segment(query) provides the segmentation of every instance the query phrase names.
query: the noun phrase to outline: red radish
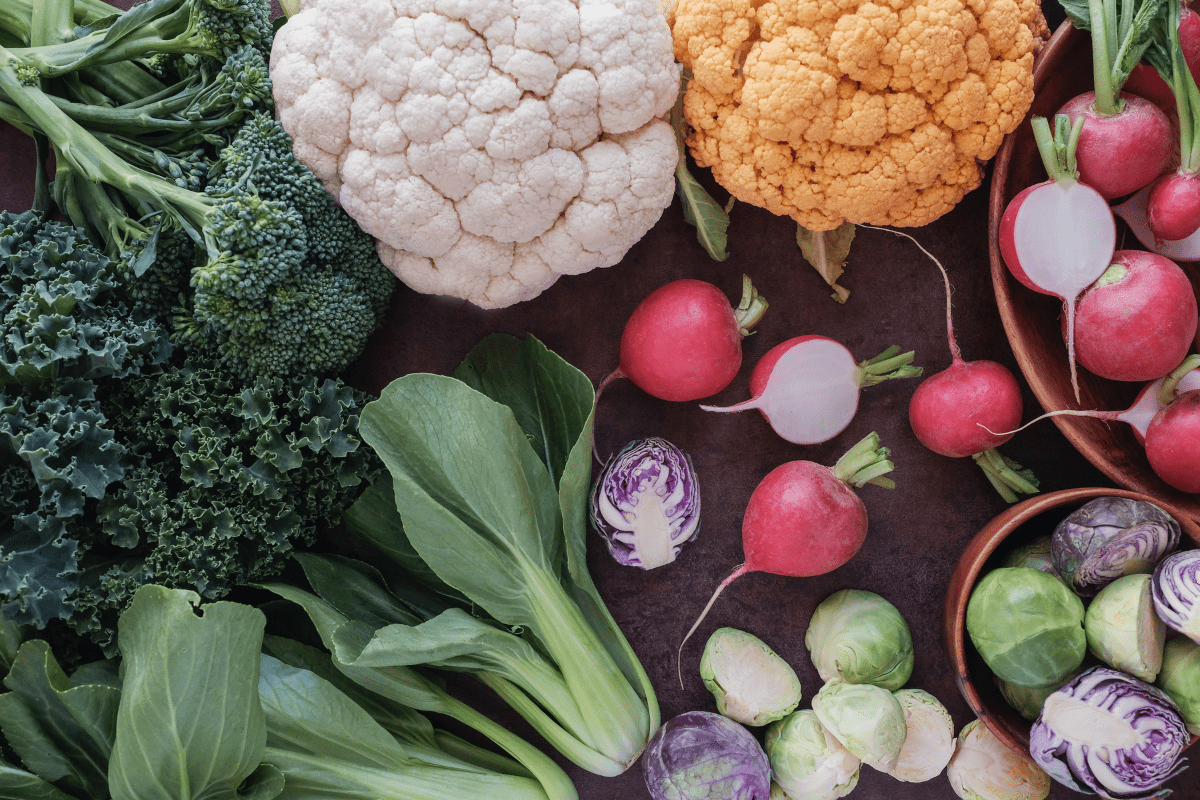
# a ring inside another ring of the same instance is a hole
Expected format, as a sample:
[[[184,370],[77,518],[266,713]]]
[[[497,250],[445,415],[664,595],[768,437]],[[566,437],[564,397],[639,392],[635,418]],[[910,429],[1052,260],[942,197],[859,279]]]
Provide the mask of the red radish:
[[[1146,186],[1166,170],[1173,153],[1172,125],[1163,110],[1151,101],[1120,91],[1131,71],[1151,44],[1161,9],[1160,0],[1125,0],[1120,4],[1103,0],[1089,0],[1086,24],[1092,34],[1093,90],[1068,100],[1056,113],[1069,115],[1073,123],[1080,118],[1088,120],[1079,139],[1077,155],[1080,180],[1092,186],[1107,199],[1124,196]]]
[[[910,366],[914,352],[901,353],[895,345],[872,359],[858,363],[848,349],[833,339],[818,335],[806,335],[787,340],[770,349],[757,363],[750,378],[751,399],[729,407],[701,406],[706,411],[729,412],[758,409],[777,433],[787,441],[797,444],[813,444],[828,441],[845,429],[856,413],[861,389],[893,378],[914,377],[922,373],[921,367]]]
[[[1168,376],[1164,376],[1148,383],[1142,388],[1130,408],[1113,418],[1130,425],[1138,442],[1144,446],[1146,430],[1150,422],[1165,405],[1161,396],[1161,390]],[[1176,395],[1200,388],[1200,367],[1189,372],[1180,380],[1176,389]]]
[[[1030,494],[1037,492],[1037,482],[1029,472],[995,452],[995,448],[1009,440],[1013,434],[994,434],[992,430],[1008,431],[1018,427],[1023,411],[1023,401],[1020,386],[1010,370],[998,362],[988,360],[964,361],[954,334],[950,282],[944,266],[911,235],[890,229],[864,225],[909,239],[937,266],[942,275],[946,294],[946,322],[951,364],[948,368],[927,378],[918,386],[909,403],[909,420],[914,434],[925,447],[938,454],[950,457],[973,457],[1005,500],[1015,502],[1019,493]]]
[[[868,520],[865,506],[851,488],[871,483],[893,489],[895,484],[884,476],[894,468],[876,433],[872,433],[859,442],[837,461],[832,468],[807,461],[786,462],[769,472],[751,494],[743,519],[742,534],[745,562],[721,582],[680,645],[680,651],[701,623],[723,590],[742,575],[758,571],[793,577],[815,576],[829,572],[843,565],[857,553],[865,540]]]
[[[1199,316],[1194,288],[1181,268],[1168,258],[1141,250],[1120,250],[1113,253],[1112,264],[1078,299],[1075,324],[1075,346],[1078,363],[1097,376],[1117,381],[1146,381],[1161,377],[1172,371],[1187,355],[1197,331]]]
[[[1145,444],[1147,457],[1154,472],[1167,483],[1184,492],[1200,493],[1200,390],[1191,390],[1178,396],[1157,414],[1146,429]]]
[[[1075,148],[1085,123],[1078,121],[1067,127],[1067,118],[1056,116],[1057,139],[1051,132],[1049,124],[1044,117],[1034,117],[1031,121],[1035,138],[1050,180],[1024,189],[1009,202],[999,224],[998,241],[1005,264],[1016,279],[1034,291],[1059,297],[1063,300],[1068,328],[1067,349],[1071,381],[1077,400],[1079,392],[1075,363],[1073,331],[1076,296],[1106,271],[1115,248],[1116,236],[1115,221],[1106,200],[1091,187],[1077,180]]]
[[[596,397],[614,379],[626,377],[652,396],[669,401],[688,401],[712,396],[729,385],[740,369],[742,358],[741,341],[761,318],[768,303],[757,294],[748,277],[743,276],[743,295],[736,310],[732,308],[724,293],[710,283],[694,279],[681,279],[666,284],[653,291],[635,308],[624,329],[621,341],[619,367],[600,382]]]
[[[1200,230],[1180,240],[1166,240],[1156,241],[1154,234],[1150,231],[1147,218],[1147,207],[1149,195],[1152,187],[1146,187],[1112,208],[1113,212],[1125,222],[1141,244],[1149,250],[1178,262],[1193,262],[1200,261]]]
[[[1095,92],[1087,92],[1068,101],[1056,112],[1072,118],[1086,120],[1076,154],[1080,180],[1094,188],[1106,199],[1113,199],[1133,193],[1151,183],[1169,167],[1173,152],[1173,130],[1170,120],[1159,106],[1148,100],[1125,92],[1120,93],[1121,112],[1105,114],[1099,110]]]
[[[1180,147],[1178,168],[1155,179],[1147,199],[1147,223],[1156,242],[1185,239],[1200,228],[1200,122],[1200,92],[1186,62],[1180,35],[1181,4],[1172,0],[1168,3],[1164,23],[1169,63],[1160,64],[1161,57],[1156,50],[1154,60],[1165,75],[1170,75],[1177,110]]]
[[[1062,415],[1090,417],[1095,419],[1126,422],[1134,428],[1135,437],[1144,445],[1150,466],[1161,479],[1182,491],[1200,492],[1200,355],[1189,355],[1168,375],[1145,386],[1131,407],[1124,411],[1079,410],[1069,409],[1048,412],[1016,429],[1021,430],[1045,418]]]

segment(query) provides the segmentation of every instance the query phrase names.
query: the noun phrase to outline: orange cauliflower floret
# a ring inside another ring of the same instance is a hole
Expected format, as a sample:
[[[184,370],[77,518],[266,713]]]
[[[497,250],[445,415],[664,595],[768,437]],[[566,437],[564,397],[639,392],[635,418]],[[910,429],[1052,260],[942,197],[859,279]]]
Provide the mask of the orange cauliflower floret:
[[[686,141],[698,165],[711,168],[715,179],[739,200],[791,217],[810,230],[830,230],[845,222],[899,226],[921,226],[946,213],[982,180],[981,163],[993,157],[1003,138],[1022,121],[1033,99],[1032,61],[1050,31],[1035,0],[677,0],[670,15],[676,58],[692,72],[684,102],[684,115],[692,130]]]

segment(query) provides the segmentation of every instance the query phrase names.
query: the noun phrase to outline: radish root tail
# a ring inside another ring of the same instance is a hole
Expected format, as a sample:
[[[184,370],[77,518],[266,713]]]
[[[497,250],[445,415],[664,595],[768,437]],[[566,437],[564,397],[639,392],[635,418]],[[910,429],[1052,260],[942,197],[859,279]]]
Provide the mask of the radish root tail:
[[[597,387],[594,395],[593,408],[593,419],[595,420],[598,416],[598,404],[602,393],[609,383],[615,380],[626,377],[619,366],[601,380]],[[602,466],[606,461],[599,456],[596,440],[595,431],[596,426],[593,424],[592,448],[593,458]]]
[[[946,317],[948,341],[952,359],[955,363],[962,362],[961,352],[954,334],[952,316],[952,304],[951,300],[952,290],[947,271],[942,263],[914,237],[909,234],[889,228],[864,224],[858,226],[890,233],[907,239],[914,243],[938,268],[942,275],[946,292]]]
[[[996,436],[1009,436],[1021,431],[1042,420],[1059,416],[1071,416],[1088,417],[1103,420],[1118,420],[1120,414],[1125,412],[1090,410],[1063,409],[1055,411],[1047,412],[1033,419],[1011,431],[994,431],[981,423],[975,423],[989,433]]]
[[[717,588],[706,604],[697,620],[693,624],[680,644],[677,653],[677,675],[681,689],[685,688],[682,676],[682,652],[685,645],[701,624],[724,589],[737,578],[751,571],[746,564],[742,564],[731,574],[719,584]]]

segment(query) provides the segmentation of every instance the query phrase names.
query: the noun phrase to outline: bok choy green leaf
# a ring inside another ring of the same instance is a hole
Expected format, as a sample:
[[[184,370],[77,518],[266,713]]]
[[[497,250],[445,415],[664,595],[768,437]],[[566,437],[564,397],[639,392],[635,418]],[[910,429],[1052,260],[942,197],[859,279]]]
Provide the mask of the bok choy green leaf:
[[[363,410],[359,431],[386,464],[389,475],[376,482],[347,514],[346,523],[356,545],[380,570],[346,559],[304,557],[300,559],[315,595],[294,587],[268,586],[303,605],[319,628],[339,668],[356,680],[377,678],[382,671],[425,666],[468,672],[493,689],[569,760],[596,774],[618,775],[636,760],[661,718],[648,677],[601,598],[586,568],[587,505],[590,487],[593,388],[588,378],[532,337],[492,335],[475,347],[451,377],[417,373],[397,379]]]

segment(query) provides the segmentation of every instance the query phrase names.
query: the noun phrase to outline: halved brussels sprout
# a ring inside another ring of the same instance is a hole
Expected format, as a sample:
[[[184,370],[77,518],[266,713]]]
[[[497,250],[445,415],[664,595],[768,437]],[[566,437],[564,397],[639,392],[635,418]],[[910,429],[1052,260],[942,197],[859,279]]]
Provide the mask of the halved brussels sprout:
[[[961,800],[1044,800],[1049,794],[1053,780],[1031,758],[1009,748],[990,731],[984,723],[976,719],[968,723],[959,733],[956,750],[946,770],[952,788]]]
[[[861,761],[848,750],[822,725],[813,711],[804,708],[770,724],[766,730],[764,746],[771,765],[774,781],[792,800],[833,800],[849,793],[858,783]]]
[[[1185,636],[1176,636],[1165,644],[1162,667],[1158,675],[1157,685],[1175,702],[1187,725],[1188,731],[1194,735],[1200,735],[1200,646]]]
[[[794,670],[759,638],[749,633],[728,626],[715,630],[707,641],[700,664],[700,673],[706,687],[713,693],[719,713],[745,725],[761,726],[786,716],[798,707],[801,697],[801,684]]]
[[[826,682],[840,680],[850,683],[870,683],[891,691],[901,688],[911,675],[914,661],[911,633],[904,619],[895,606],[878,594],[866,590],[846,589],[834,593],[819,604],[811,617],[805,637],[805,643],[822,680]]]
[[[1032,722],[1039,716],[1046,700],[1049,695],[1067,683],[1078,672],[1074,672],[1061,681],[1046,687],[1019,687],[997,679],[997,685],[1003,698],[1023,718]]]
[[[889,772],[895,768],[907,731],[903,709],[892,692],[871,684],[854,684],[834,681],[823,686],[812,701],[812,708],[821,724],[848,750],[863,762],[883,772]]]
[[[978,581],[969,599],[966,614],[966,627],[972,643],[992,671],[999,679],[1017,686],[1031,688],[1045,686],[1059,682],[1079,667],[1086,653],[1087,642],[1083,627],[1084,609],[1082,601],[1061,581],[1036,568],[995,568]]]
[[[921,689],[902,689],[894,693],[905,715],[906,734],[896,766],[889,773],[899,780],[909,782],[923,782],[934,778],[944,770],[954,752],[956,739],[952,717],[946,708],[931,694]]]
[[[1147,574],[1134,574],[1117,579],[1100,590],[1088,606],[1085,616],[1085,629],[1089,650],[1099,659],[1115,669],[1121,670],[1148,682],[1154,681],[1161,666],[1166,635],[1166,627],[1154,610],[1151,593],[1151,576]]]

